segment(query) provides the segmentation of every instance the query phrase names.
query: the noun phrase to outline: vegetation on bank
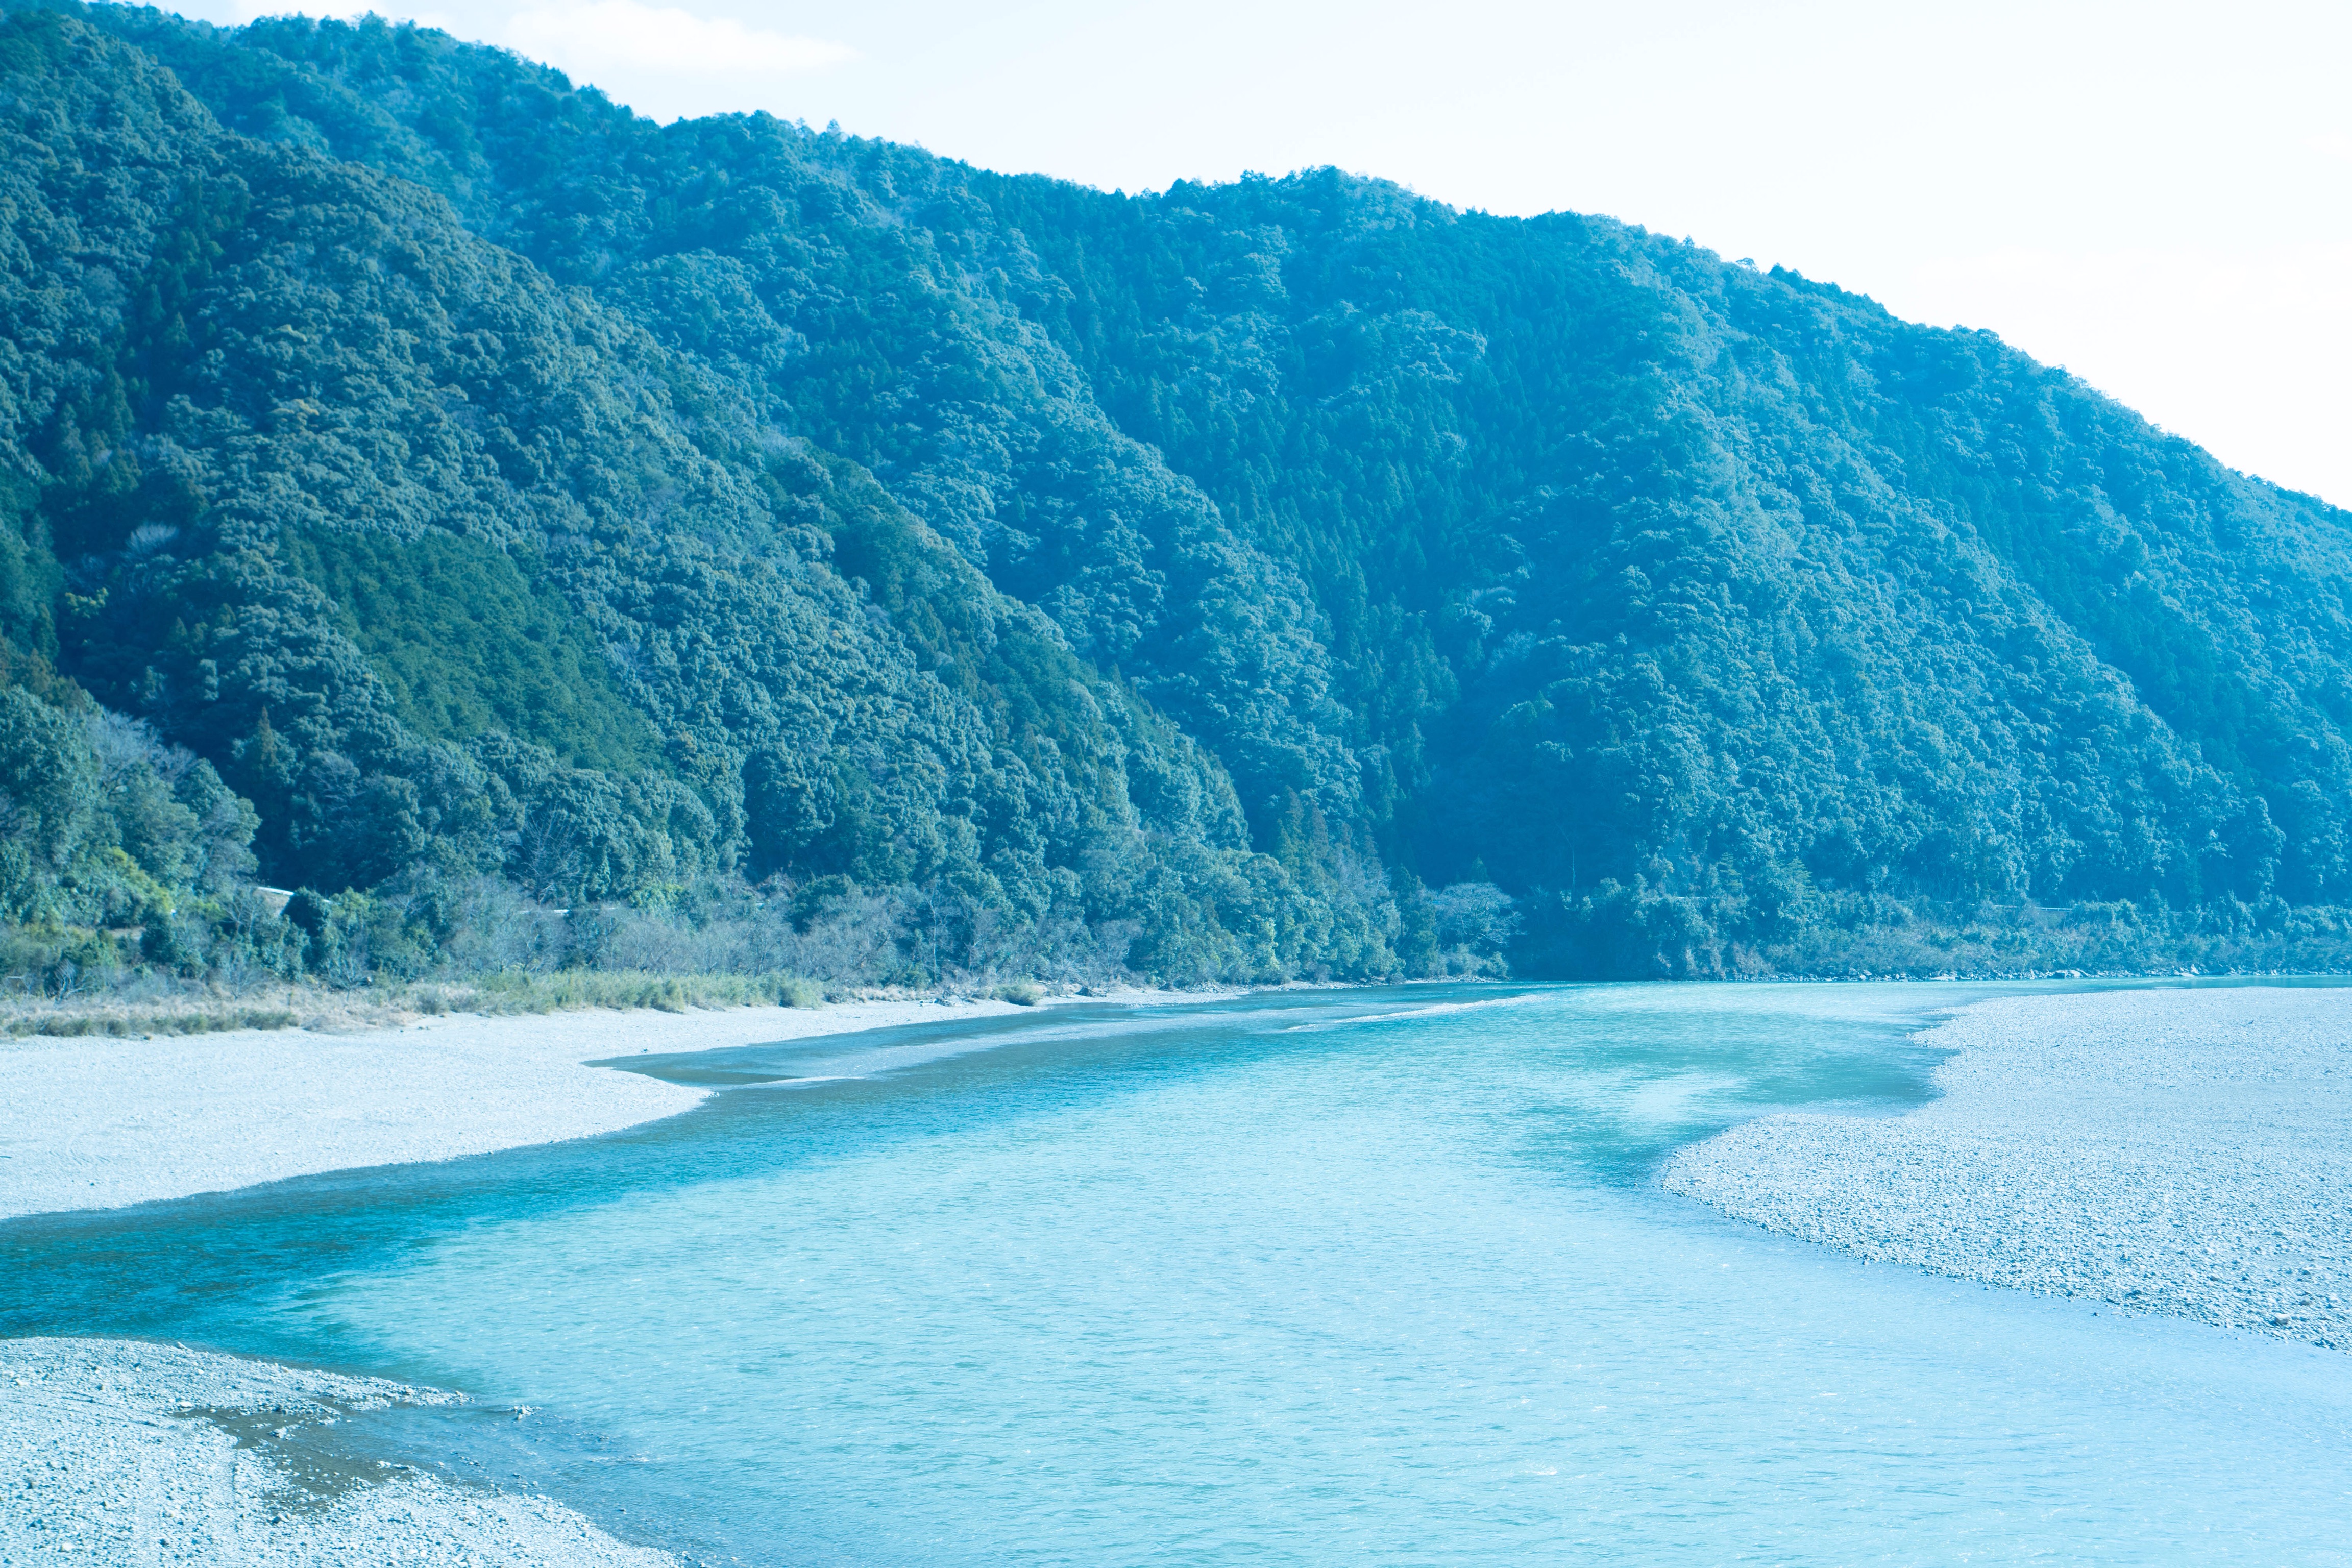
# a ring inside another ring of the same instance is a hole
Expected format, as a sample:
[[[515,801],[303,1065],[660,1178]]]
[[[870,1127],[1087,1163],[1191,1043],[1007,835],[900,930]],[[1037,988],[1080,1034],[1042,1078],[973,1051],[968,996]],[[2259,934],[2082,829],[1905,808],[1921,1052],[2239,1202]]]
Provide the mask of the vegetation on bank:
[[[0,2],[0,972],[48,1003],[154,986],[387,991],[502,975],[620,991],[651,974],[986,991],[1121,978],[1259,983],[1501,973],[1585,977],[2352,967],[2352,521],[2239,474],[1986,334],[1916,329],[1846,293],[1601,219],[1466,215],[1331,171],[1125,198],[751,116],[656,126],[538,66],[415,26],[281,19],[226,31],[132,7]]]
[[[0,1002],[0,1034],[45,1037],[192,1035],[240,1029],[345,1028],[457,1014],[504,1016],[593,1009],[652,1009],[669,1012],[746,1006],[818,1007],[826,1000],[824,987],[798,977],[568,970],[543,973],[510,971],[425,983],[378,983],[358,989],[340,989],[310,981],[248,985],[239,994],[214,983],[177,982],[148,973],[114,985],[51,999],[21,994]]]

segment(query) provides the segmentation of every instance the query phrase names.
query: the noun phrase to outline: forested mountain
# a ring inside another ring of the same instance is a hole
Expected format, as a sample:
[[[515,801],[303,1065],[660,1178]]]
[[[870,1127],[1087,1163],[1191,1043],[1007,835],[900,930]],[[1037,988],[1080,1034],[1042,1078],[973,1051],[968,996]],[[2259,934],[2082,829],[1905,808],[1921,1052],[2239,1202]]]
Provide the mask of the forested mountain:
[[[1513,962],[1523,973],[1674,974],[2225,952],[2336,962],[2352,893],[2352,516],[2247,478],[1990,336],[1908,326],[1863,298],[1599,218],[1495,219],[1330,171],[1128,198],[754,115],[656,125],[543,68],[419,27],[278,20],[225,31],[131,7],[9,5],[0,28],[0,631],[8,642],[9,917],[47,953],[135,926],[150,966],[342,964],[345,976],[499,960],[482,910],[569,910],[558,950],[611,960],[615,929],[729,930],[731,954],[872,978],[1118,970],[1171,978],[1392,975]],[[245,891],[250,876],[310,891],[278,921]]]

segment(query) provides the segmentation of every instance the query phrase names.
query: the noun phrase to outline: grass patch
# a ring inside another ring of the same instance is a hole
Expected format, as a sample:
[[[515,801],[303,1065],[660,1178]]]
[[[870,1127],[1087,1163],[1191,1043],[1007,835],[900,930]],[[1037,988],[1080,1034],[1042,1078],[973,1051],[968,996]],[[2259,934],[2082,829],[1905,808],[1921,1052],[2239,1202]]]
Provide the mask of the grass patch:
[[[231,1030],[300,1027],[334,1031],[395,1026],[417,1015],[469,1014],[492,1016],[547,1014],[571,1010],[649,1008],[670,1012],[751,1005],[821,1006],[825,999],[818,984],[795,976],[562,971],[551,973],[500,973],[458,981],[367,986],[347,992],[306,986],[269,988],[275,1005],[219,993],[140,999],[94,997],[60,1004],[32,1003],[0,1012],[0,1037],[121,1037],[197,1035]]]
[[[167,1013],[117,1012],[42,1014],[7,1018],[0,1025],[10,1036],[69,1037],[124,1037],[160,1035],[183,1036],[246,1029],[273,1030],[295,1026],[300,1021],[293,1011],[282,1008],[230,1007]]]
[[[620,1009],[648,1008],[670,1012],[748,1005],[820,1006],[824,1000],[821,989],[810,981],[789,975],[667,974],[646,972],[566,971],[545,973],[503,973],[448,985],[415,987],[404,1000],[412,1010],[430,1014],[466,1012],[495,1016],[603,1008]]]

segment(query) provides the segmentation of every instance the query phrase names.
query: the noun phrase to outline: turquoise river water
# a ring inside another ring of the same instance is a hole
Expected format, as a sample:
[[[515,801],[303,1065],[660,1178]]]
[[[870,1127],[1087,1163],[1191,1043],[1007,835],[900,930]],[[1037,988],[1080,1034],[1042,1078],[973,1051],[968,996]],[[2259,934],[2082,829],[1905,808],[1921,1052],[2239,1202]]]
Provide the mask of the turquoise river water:
[[[343,1458],[397,1454],[475,1483],[548,1490],[623,1534],[704,1562],[789,1564],[2352,1563],[2352,1356],[1871,1266],[1742,1226],[1654,1184],[1662,1155],[1754,1113],[1805,1105],[1893,1113],[1925,1098],[1934,1058],[1908,1037],[1925,1020],[1990,989],[1946,985],[1465,987],[1276,994],[1195,1007],[1074,1005],[1033,1015],[680,1057],[626,1058],[631,1068],[723,1088],[704,1108],[627,1134],[457,1162],[307,1178],[232,1194],[0,1225],[0,1331],[142,1334],[470,1390],[475,1407],[355,1420],[331,1436]]]

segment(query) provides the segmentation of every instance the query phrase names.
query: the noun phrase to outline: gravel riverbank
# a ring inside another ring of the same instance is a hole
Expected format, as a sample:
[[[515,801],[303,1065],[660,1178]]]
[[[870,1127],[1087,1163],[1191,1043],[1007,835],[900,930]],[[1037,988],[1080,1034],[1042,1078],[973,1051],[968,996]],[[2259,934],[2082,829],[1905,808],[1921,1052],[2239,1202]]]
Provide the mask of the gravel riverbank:
[[[1922,1039],[1957,1053],[1936,1071],[1941,1098],[1902,1117],[1778,1114],[1744,1124],[1669,1159],[1663,1184],[1746,1221],[1871,1258],[2044,1293],[2097,1298],[2135,1309],[2352,1350],[2352,988],[2244,986],[2008,998],[1974,1005]]]
[[[338,1568],[349,1564],[398,1564],[426,1568],[677,1568],[671,1554],[620,1542],[564,1506],[541,1497],[455,1483],[421,1470],[304,1461],[302,1433],[394,1404],[449,1404],[457,1395],[152,1344],[101,1340],[37,1339],[0,1342],[0,1564],[205,1564],[215,1568]]]

